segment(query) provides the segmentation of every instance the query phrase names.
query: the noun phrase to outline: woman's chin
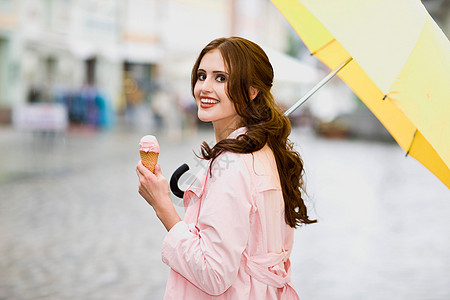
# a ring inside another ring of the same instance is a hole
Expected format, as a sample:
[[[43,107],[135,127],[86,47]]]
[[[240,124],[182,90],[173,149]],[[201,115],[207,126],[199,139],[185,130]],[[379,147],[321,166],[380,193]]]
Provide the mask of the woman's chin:
[[[199,118],[200,121],[204,123],[210,123],[213,122],[207,119],[201,119]]]
[[[212,116],[205,115],[203,112],[199,111],[198,114],[198,119],[203,122],[211,122],[213,121],[211,117]]]

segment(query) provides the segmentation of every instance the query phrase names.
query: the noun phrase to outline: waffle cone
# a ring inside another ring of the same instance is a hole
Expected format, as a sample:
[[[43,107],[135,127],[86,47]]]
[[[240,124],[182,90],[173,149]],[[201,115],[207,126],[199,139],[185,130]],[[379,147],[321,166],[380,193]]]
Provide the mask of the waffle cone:
[[[154,173],[155,165],[157,164],[159,153],[151,152],[140,151],[141,160],[144,166],[149,170]]]

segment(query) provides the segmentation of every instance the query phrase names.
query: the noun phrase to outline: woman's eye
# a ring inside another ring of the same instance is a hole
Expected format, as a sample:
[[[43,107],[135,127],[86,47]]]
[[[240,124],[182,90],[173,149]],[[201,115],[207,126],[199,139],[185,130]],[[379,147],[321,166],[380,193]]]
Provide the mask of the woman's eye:
[[[218,75],[216,78],[217,81],[220,82],[225,82],[227,78],[226,77],[225,75]]]
[[[198,80],[203,81],[206,79],[206,75],[205,74],[201,74],[201,73],[197,75]]]

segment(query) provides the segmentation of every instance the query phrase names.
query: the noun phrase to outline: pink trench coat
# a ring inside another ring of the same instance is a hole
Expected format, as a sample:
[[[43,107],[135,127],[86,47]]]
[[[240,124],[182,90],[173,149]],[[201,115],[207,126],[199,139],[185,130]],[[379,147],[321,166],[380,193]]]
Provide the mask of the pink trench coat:
[[[163,241],[162,250],[162,260],[171,268],[166,288],[165,299],[190,299],[194,300],[209,299],[228,299],[233,300],[246,299],[299,299],[290,280],[290,264],[289,257],[293,244],[293,229],[285,223],[283,198],[276,164],[271,148],[266,147],[252,154],[223,153],[212,163],[212,178],[208,171],[197,187],[193,185],[185,192],[184,201],[186,212],[184,220],[177,223],[168,233]],[[240,128],[231,134],[229,139],[245,132],[245,128]]]

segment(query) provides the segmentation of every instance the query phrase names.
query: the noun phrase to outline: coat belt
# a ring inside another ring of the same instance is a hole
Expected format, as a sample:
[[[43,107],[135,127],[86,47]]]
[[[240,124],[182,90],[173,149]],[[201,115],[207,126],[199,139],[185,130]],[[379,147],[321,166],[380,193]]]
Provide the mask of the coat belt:
[[[279,253],[267,253],[262,255],[250,256],[245,252],[243,253],[245,260],[245,266],[246,270],[250,276],[263,283],[276,288],[283,288],[288,290],[289,299],[299,299],[298,296],[293,287],[290,276],[290,270],[286,271],[284,266],[281,268],[275,268],[282,263],[287,262],[288,254],[285,250]],[[272,267],[272,270],[268,269]]]

